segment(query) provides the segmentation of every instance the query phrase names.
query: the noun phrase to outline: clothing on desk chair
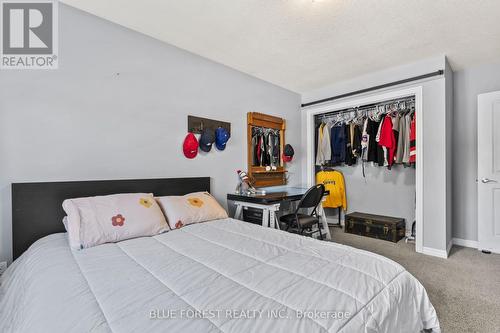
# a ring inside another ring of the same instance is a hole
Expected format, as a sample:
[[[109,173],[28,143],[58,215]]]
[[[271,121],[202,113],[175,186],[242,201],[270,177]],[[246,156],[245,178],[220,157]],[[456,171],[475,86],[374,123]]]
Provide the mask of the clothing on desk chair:
[[[325,191],[329,191],[329,195],[325,198],[327,199],[323,202],[323,208],[333,208],[342,207],[345,211],[347,208],[347,204],[345,188],[344,178],[342,173],[338,171],[321,171],[316,174],[316,183],[325,185]]]

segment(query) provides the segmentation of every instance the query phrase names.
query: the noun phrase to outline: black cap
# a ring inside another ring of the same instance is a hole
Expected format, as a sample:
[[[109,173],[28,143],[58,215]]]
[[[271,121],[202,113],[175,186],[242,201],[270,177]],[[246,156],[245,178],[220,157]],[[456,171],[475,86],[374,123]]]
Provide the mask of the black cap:
[[[290,162],[292,159],[294,155],[294,151],[293,147],[289,144],[286,144],[284,148],[283,156],[283,160],[286,162]]]
[[[207,152],[211,151],[212,145],[215,141],[215,136],[214,131],[209,129],[205,129],[202,133],[199,142],[199,147],[202,151]]]

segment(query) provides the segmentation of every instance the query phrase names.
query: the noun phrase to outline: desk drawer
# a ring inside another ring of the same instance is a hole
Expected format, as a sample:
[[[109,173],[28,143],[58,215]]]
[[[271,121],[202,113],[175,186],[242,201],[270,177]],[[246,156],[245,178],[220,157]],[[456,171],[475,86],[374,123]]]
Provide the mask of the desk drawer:
[[[262,224],[263,210],[261,209],[249,207],[243,207],[243,221],[261,225]]]

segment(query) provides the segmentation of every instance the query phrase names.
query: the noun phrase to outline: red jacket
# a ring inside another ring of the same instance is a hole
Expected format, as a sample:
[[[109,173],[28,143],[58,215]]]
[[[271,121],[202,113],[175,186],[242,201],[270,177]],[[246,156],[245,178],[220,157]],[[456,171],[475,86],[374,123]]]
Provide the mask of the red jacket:
[[[410,129],[410,163],[415,163],[416,161],[416,119],[415,114],[412,121],[411,120]]]
[[[379,141],[379,145],[387,148],[388,154],[388,161],[390,167],[394,161],[394,157],[396,146],[396,141],[393,130],[393,125],[391,117],[388,115],[384,118],[381,130]]]

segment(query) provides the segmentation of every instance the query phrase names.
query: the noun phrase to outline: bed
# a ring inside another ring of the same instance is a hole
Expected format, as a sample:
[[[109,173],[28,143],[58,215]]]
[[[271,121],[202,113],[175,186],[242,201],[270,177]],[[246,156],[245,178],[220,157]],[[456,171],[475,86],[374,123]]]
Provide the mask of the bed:
[[[0,279],[0,331],[5,332],[284,332],[419,332],[425,329],[439,332],[438,319],[422,285],[400,265],[382,256],[331,242],[326,242],[246,223],[229,218],[190,225],[152,237],[144,237],[98,246],[80,251],[73,251],[69,248],[66,234],[61,232],[51,233],[38,240],[13,263]],[[56,202],[70,192],[88,196],[93,186],[77,182],[54,191],[54,183],[37,184],[28,191],[21,185],[14,196],[14,224],[30,214],[17,198],[37,195],[32,193],[44,193],[44,197],[57,197]],[[209,180],[204,178],[203,185],[187,178],[177,189],[168,188],[170,194],[182,194],[203,187],[209,191]],[[135,181],[126,186],[120,185],[122,191],[150,191],[141,181]],[[116,186],[104,186],[96,193],[117,192]],[[54,217],[61,212],[42,213]],[[165,196],[165,190],[157,188],[158,193]],[[32,191],[40,186],[46,191]]]

